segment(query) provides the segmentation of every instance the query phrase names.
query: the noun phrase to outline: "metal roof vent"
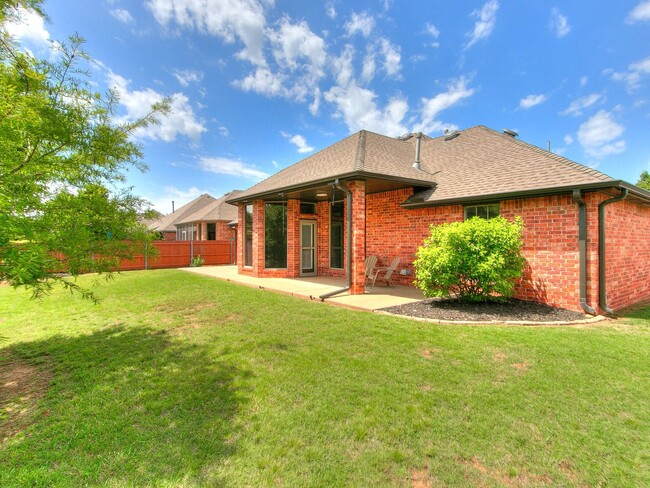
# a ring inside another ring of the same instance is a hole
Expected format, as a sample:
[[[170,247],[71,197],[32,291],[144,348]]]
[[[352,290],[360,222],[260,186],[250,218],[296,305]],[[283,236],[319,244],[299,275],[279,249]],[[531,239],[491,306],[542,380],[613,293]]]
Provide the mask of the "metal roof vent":
[[[417,170],[421,170],[420,160],[421,146],[421,142],[423,135],[420,131],[416,135],[416,149],[415,160],[412,166],[414,168]]]
[[[444,140],[447,141],[451,140],[459,136],[461,131],[455,130],[452,131],[448,131],[445,133],[445,137]]]
[[[507,129],[503,129],[503,133],[512,137],[515,138],[519,135],[518,134],[516,131],[509,129],[505,128]]]

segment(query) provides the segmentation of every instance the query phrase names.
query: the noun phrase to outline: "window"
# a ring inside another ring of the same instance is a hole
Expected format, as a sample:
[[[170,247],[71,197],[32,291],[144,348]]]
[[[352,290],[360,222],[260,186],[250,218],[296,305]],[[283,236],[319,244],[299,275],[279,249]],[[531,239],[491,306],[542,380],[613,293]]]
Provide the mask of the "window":
[[[207,223],[207,240],[216,240],[216,223]]]
[[[330,267],[341,269],[343,268],[343,243],[344,239],[343,226],[343,220],[344,206],[342,202],[335,202],[331,205],[330,212]]]
[[[500,215],[500,207],[498,203],[496,204],[465,206],[465,220],[469,219],[473,217],[479,217],[485,219],[491,219]]]
[[[316,214],[316,204],[314,203],[304,202],[300,202],[300,213],[303,214]]]
[[[287,268],[287,219],[286,204],[282,203],[266,203],[265,208],[264,235],[265,243],[265,268]]]
[[[176,239],[181,241],[190,240],[195,240],[195,230],[193,224],[183,224],[178,226],[177,224]]]
[[[244,266],[252,267],[252,256],[252,248],[253,226],[253,205],[246,205],[245,208],[244,240]]]

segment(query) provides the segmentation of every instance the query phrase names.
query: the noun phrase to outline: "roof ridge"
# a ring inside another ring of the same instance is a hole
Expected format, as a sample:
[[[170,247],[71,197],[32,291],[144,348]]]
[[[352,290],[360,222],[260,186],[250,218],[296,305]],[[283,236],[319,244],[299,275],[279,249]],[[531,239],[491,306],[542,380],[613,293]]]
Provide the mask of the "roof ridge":
[[[363,170],[365,165],[366,147],[366,131],[362,129],[359,133],[359,139],[356,153],[354,166],[354,170]]]

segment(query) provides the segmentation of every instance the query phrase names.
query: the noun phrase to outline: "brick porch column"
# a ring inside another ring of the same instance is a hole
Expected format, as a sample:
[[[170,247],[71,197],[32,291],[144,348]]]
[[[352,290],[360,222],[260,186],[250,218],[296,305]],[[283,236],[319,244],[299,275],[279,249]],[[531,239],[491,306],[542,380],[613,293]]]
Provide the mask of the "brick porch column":
[[[252,244],[253,270],[254,276],[259,276],[264,267],[265,258],[264,254],[265,244],[264,226],[265,204],[263,200],[255,200],[253,203],[253,229]]]
[[[287,277],[298,277],[300,274],[300,222],[300,201],[296,199],[289,199],[287,202]]]
[[[365,290],[365,258],[366,251],[365,232],[366,228],[365,215],[366,198],[364,181],[354,181],[348,184],[348,188],[352,191],[352,264],[351,283],[350,294],[363,294]]]

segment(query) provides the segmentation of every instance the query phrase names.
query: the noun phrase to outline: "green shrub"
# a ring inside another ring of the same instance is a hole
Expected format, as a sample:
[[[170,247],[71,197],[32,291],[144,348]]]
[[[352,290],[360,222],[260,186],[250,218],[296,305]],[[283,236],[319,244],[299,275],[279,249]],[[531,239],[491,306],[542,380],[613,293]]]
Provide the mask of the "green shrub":
[[[205,261],[200,255],[198,255],[191,258],[190,266],[193,267],[200,267],[204,265]]]
[[[457,222],[439,225],[431,225],[429,235],[417,252],[417,258],[415,262],[415,284],[429,297],[442,297],[456,295],[463,301],[503,301],[513,296],[515,282],[522,274],[525,260],[521,254],[523,222],[519,216],[512,223],[501,217],[488,220],[476,217],[463,222]]]

